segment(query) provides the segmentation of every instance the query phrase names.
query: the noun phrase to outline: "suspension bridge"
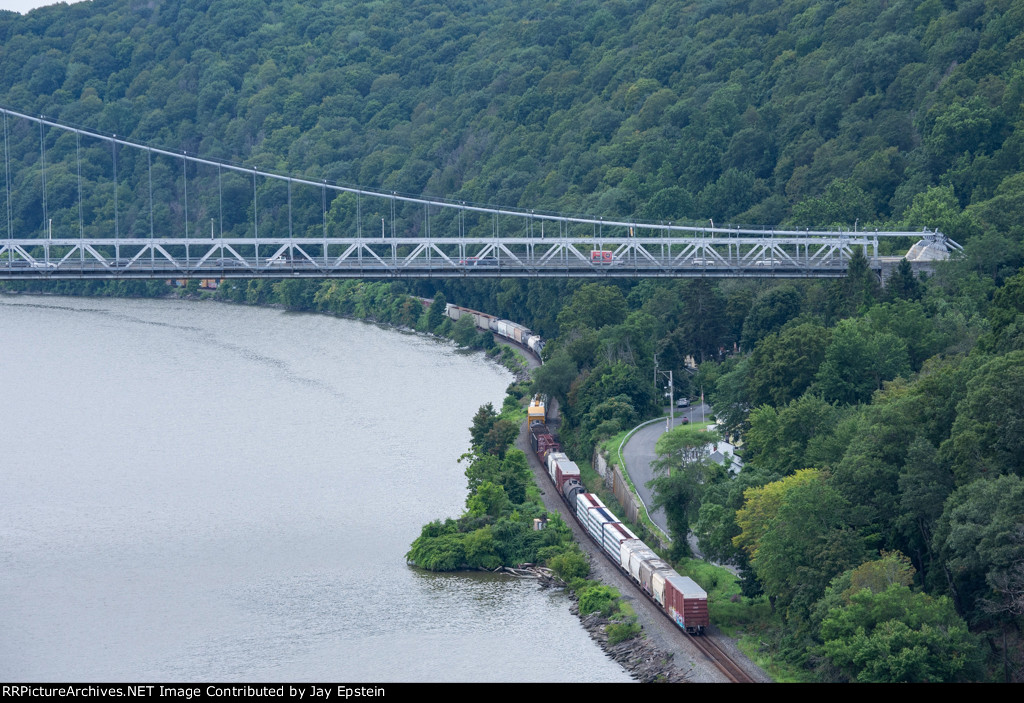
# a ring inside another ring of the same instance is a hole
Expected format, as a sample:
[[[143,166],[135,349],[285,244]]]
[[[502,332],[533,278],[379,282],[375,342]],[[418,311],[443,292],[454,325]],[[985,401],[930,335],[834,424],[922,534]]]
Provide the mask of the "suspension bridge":
[[[897,237],[913,267],[927,269],[962,248],[938,231],[791,230],[647,222],[575,216],[362,189],[163,149],[0,107],[3,118],[6,238],[0,239],[0,280],[81,279],[285,278],[618,277],[739,277],[826,278],[843,276],[854,252],[860,250],[880,276],[895,267],[903,256],[880,256],[880,242]]]

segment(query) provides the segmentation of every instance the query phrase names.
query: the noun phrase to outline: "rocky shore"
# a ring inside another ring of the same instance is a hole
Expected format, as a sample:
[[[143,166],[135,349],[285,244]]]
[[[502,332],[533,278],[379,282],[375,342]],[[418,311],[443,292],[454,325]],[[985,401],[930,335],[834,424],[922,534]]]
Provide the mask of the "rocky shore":
[[[622,666],[639,681],[645,683],[659,682],[668,683],[680,683],[685,682],[689,679],[685,673],[673,665],[674,654],[656,648],[642,635],[613,645],[609,645],[606,627],[610,621],[598,612],[579,617],[583,626],[608,655]],[[578,610],[574,604],[573,610],[578,616]]]

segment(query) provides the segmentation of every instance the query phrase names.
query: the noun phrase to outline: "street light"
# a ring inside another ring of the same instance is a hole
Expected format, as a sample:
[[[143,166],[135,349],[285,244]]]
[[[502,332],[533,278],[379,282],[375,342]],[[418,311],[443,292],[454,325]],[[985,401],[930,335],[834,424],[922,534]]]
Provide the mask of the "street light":
[[[666,394],[669,398],[669,405],[670,411],[667,423],[666,431],[672,428],[674,421],[674,396],[673,373],[671,370],[667,371],[661,371],[656,369],[656,373],[668,377],[668,393]]]

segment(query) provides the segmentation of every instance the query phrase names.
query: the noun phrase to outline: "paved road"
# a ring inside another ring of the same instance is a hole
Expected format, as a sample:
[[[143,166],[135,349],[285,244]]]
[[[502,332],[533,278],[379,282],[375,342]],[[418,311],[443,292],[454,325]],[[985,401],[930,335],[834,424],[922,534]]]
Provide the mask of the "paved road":
[[[653,502],[652,491],[645,485],[655,476],[650,463],[657,457],[654,449],[657,440],[667,429],[665,419],[645,426],[633,434],[622,449],[622,454],[630,477],[642,501],[649,509]],[[685,409],[676,409],[675,426],[681,425],[683,416],[691,422],[699,422],[712,416],[710,406],[698,404]],[[663,509],[649,513],[652,521],[668,533],[667,521]]]

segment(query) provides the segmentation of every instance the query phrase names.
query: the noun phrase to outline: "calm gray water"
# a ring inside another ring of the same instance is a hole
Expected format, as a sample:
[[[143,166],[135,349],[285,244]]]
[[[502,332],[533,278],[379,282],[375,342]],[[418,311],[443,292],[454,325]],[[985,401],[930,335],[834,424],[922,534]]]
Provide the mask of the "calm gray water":
[[[511,377],[501,369],[443,343],[354,321],[200,302],[0,296],[0,609],[0,680],[148,680],[625,681],[629,677],[594,645],[569,611],[566,597],[505,576],[428,574],[406,566],[403,556],[424,522],[462,512],[466,481],[456,460],[468,445],[471,416],[486,401],[499,405]]]

